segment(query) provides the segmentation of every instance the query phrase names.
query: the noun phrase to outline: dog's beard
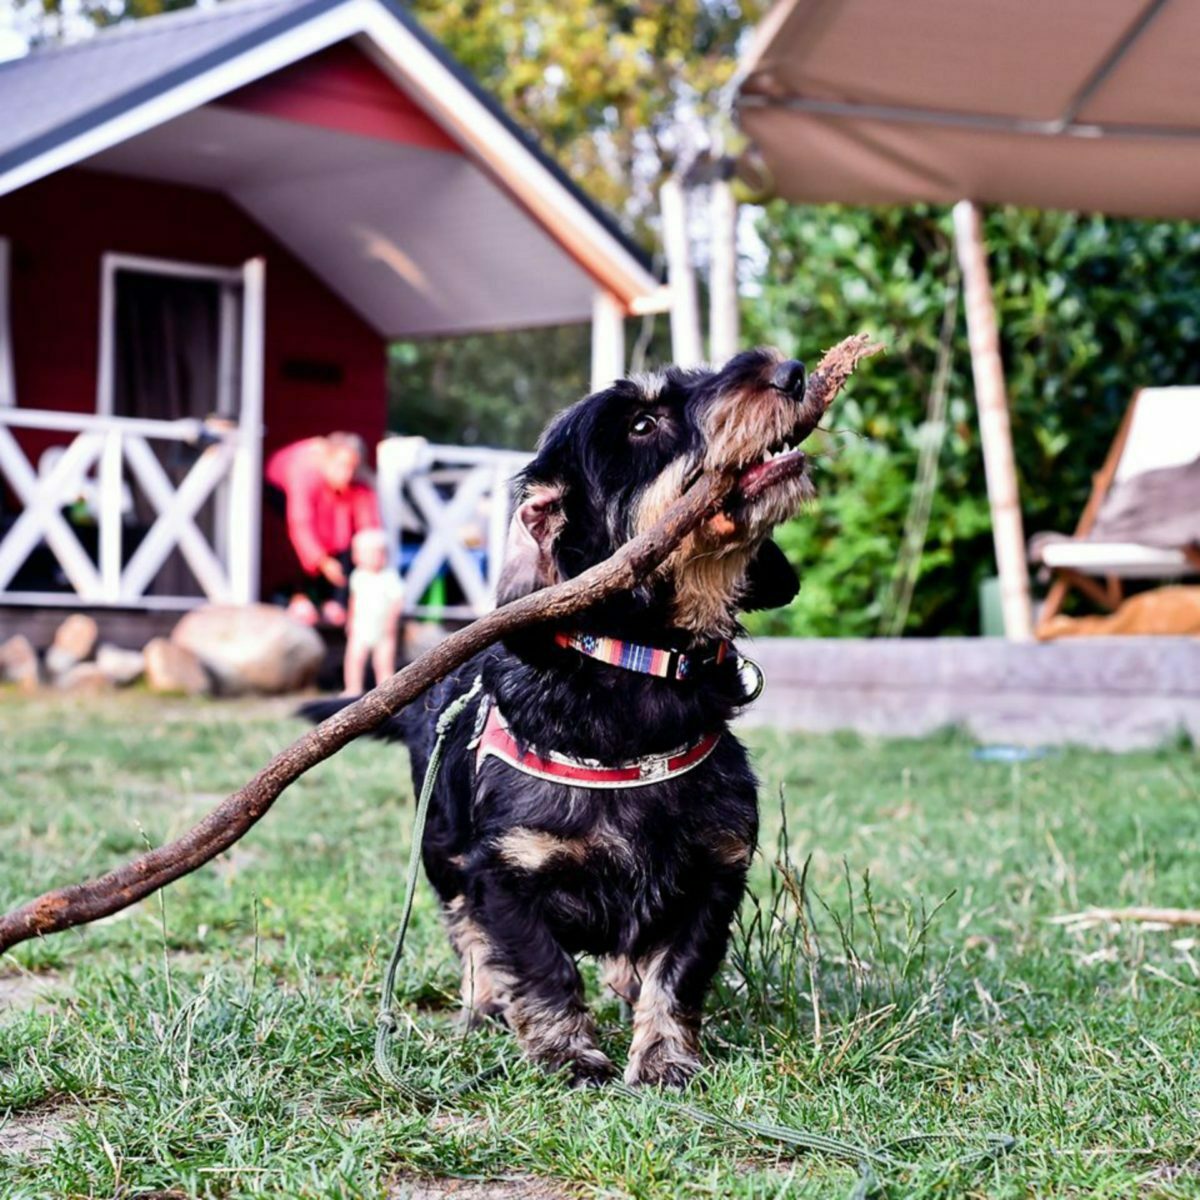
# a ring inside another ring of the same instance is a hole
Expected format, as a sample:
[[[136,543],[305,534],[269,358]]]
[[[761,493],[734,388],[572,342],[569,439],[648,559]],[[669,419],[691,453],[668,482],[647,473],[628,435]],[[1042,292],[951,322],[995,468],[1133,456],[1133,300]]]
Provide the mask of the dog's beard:
[[[755,555],[775,526],[793,517],[814,494],[803,455],[785,446],[797,426],[796,402],[758,383],[717,397],[704,414],[705,451],[702,464],[687,458],[674,461],[643,491],[632,512],[630,537],[650,529],[680,497],[699,466],[706,470],[743,469],[743,485],[736,486],[723,513],[688,536],[659,569],[659,577],[669,579],[673,593],[673,624],[701,638],[732,637],[738,630],[737,613],[747,586],[748,569]]]
[[[670,581],[673,598],[673,624],[701,638],[733,637],[738,630],[737,613],[746,590],[749,565],[776,525],[791,518],[814,493],[806,475],[784,481],[748,503],[734,497],[731,509],[689,534],[659,569],[659,577]],[[644,493],[635,508],[632,532],[634,536],[652,527],[679,497],[690,469],[687,463],[676,463],[667,468]]]

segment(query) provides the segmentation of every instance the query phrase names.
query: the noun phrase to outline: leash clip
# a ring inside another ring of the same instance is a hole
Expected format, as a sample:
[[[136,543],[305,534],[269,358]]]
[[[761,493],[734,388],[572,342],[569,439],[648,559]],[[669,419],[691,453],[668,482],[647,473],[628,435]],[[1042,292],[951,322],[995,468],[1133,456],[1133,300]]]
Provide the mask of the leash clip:
[[[765,688],[765,675],[760,665],[753,660],[739,653],[737,657],[739,676],[748,693],[743,703],[751,703],[759,698]],[[747,686],[747,670],[752,671],[753,687]]]

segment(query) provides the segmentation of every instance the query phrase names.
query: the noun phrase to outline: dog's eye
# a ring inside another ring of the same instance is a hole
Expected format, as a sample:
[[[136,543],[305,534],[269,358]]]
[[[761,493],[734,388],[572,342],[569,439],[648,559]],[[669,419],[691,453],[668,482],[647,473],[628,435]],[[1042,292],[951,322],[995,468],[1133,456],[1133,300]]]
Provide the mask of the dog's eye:
[[[658,418],[650,414],[644,413],[634,419],[630,427],[630,434],[635,437],[647,437],[657,429],[659,422]]]

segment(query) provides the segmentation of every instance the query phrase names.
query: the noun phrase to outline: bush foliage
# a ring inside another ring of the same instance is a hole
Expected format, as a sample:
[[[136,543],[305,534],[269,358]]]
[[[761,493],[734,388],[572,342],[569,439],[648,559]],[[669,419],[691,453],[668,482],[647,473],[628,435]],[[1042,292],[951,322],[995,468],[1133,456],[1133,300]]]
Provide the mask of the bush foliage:
[[[758,225],[769,255],[758,294],[745,303],[747,339],[772,343],[811,361],[840,337],[863,328],[888,342],[888,357],[874,362],[838,405],[815,470],[820,496],[812,510],[780,531],[779,540],[804,575],[800,596],[788,610],[756,618],[755,631],[830,636],[872,635],[884,627],[921,440],[938,434],[924,422],[948,289],[955,286],[950,213],[941,209],[853,210],[831,206],[802,208],[774,201]],[[1200,230],[1196,226],[1010,209],[990,211],[985,227],[998,309],[1026,531],[1072,530],[1130,397],[1137,387],[1198,382],[1200,370],[1195,351],[1200,313]],[[904,631],[923,635],[978,632],[978,583],[994,570],[986,494],[961,303],[952,341],[945,431],[927,538]]]

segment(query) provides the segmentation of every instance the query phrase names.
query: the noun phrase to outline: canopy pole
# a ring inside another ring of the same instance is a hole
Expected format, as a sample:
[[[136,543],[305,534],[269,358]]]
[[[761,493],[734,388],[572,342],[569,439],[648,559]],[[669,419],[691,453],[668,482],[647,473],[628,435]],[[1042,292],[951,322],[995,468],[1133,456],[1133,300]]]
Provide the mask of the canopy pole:
[[[737,236],[738,206],[730,180],[721,173],[710,185],[711,256],[710,271],[710,354],[713,362],[722,364],[738,352],[740,339],[737,277]]]
[[[690,250],[687,198],[683,183],[675,174],[665,180],[660,189],[662,230],[670,293],[670,323],[673,359],[676,364],[686,367],[698,365],[704,360],[696,280]]]
[[[980,209],[972,201],[962,200],[953,209],[956,252],[963,276],[967,326],[1001,598],[1005,635],[1011,641],[1031,641],[1034,635],[1025,541],[1003,368],[999,348],[999,333],[983,236]]]

